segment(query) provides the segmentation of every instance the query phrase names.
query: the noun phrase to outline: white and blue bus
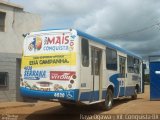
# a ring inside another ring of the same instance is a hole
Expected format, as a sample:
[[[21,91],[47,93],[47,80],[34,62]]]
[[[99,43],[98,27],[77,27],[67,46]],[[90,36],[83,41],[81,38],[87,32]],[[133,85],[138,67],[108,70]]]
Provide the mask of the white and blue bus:
[[[141,57],[135,54],[108,42],[103,39],[97,38],[81,31],[73,29],[56,29],[52,30],[47,30],[36,32],[32,32],[26,35],[24,42],[22,61],[21,68],[21,76],[20,89],[22,96],[36,99],[51,100],[59,101],[63,106],[68,106],[72,104],[80,104],[80,103],[88,105],[90,104],[99,103],[103,109],[107,110],[111,109],[113,103],[113,99],[121,97],[130,96],[134,99],[138,98],[137,97],[137,93],[141,93],[143,88],[142,73],[142,61]]]

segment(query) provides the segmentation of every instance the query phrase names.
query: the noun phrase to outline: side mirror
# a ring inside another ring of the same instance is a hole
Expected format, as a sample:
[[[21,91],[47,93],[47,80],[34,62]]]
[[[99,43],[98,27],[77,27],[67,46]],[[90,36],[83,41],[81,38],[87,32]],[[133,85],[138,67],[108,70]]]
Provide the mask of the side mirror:
[[[29,33],[28,33],[24,34],[21,35],[25,38],[28,34],[29,36]]]

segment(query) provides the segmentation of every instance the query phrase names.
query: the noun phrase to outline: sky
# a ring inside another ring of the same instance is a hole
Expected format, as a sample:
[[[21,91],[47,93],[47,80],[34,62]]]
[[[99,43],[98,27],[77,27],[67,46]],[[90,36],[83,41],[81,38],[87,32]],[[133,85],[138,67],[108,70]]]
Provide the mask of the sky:
[[[19,4],[23,6],[25,11],[38,14],[42,17],[42,29],[55,28],[75,28],[95,36],[101,38],[105,39],[121,47],[131,51],[141,56],[146,59],[150,55],[156,54],[160,54],[160,0],[8,0],[8,1]]]

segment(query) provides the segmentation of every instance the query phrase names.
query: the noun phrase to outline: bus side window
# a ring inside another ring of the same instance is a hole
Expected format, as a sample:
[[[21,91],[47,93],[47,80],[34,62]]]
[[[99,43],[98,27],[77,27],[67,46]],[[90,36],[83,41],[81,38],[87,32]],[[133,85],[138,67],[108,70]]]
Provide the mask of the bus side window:
[[[106,48],[106,68],[110,70],[117,70],[117,51],[109,48]]]
[[[139,59],[135,58],[134,61],[134,72],[138,74],[139,74],[140,64],[140,63]]]
[[[127,64],[128,72],[130,73],[134,73],[139,74],[140,64],[140,63],[139,59],[133,57],[128,55],[127,58]]]
[[[82,57],[81,55],[82,60],[82,64],[84,67],[88,67],[89,65],[89,44],[87,39],[82,38],[81,45],[81,51]]]
[[[127,58],[127,65],[128,71],[129,73],[133,73],[134,71],[134,57],[128,55]]]

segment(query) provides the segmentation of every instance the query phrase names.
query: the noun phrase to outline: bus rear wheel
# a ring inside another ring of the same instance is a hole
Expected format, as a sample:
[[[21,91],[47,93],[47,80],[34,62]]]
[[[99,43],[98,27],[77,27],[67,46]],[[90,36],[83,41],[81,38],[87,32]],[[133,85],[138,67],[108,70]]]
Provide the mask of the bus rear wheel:
[[[107,111],[111,109],[113,105],[113,93],[111,89],[108,89],[107,92],[105,100],[105,102],[103,102],[101,107],[102,107],[103,110],[107,110]]]

